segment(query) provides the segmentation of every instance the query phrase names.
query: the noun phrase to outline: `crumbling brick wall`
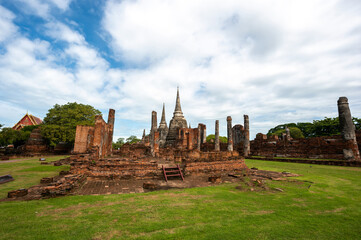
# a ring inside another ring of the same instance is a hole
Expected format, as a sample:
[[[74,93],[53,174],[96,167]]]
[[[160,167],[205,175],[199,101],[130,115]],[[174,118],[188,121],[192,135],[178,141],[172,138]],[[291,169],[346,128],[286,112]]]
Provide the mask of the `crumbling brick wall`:
[[[199,139],[199,132],[198,128],[179,128],[177,132],[176,139],[176,148],[181,149],[186,149],[191,150],[195,148],[197,148],[197,146]]]
[[[294,139],[290,140],[284,139],[280,139],[276,136],[269,136],[259,133],[253,141],[251,141],[251,154],[255,156],[270,156],[302,158],[313,158],[336,159],[344,159],[343,150],[345,147],[345,143],[342,139],[341,135],[327,136],[318,137],[301,139]],[[358,132],[358,143],[360,146],[360,132]]]
[[[83,175],[95,179],[106,179],[110,180],[115,179],[163,179],[162,165],[167,164],[174,165],[175,163],[180,164],[186,175],[195,174],[200,174],[223,173],[244,170],[248,169],[244,162],[244,158],[240,157],[237,152],[202,152],[195,150],[176,150],[173,157],[174,161],[162,162],[162,159],[154,159],[153,157],[147,156],[136,159],[130,159],[125,157],[111,158],[106,158],[95,160],[91,154],[84,154],[71,156],[71,168],[70,173],[74,175]]]
[[[132,158],[132,159],[136,158],[140,158],[144,157],[151,156],[151,148],[149,145],[147,146],[144,144],[138,143],[140,144],[133,144],[125,143],[125,144],[121,146],[119,150],[115,150],[113,153],[114,155]]]
[[[76,133],[74,147],[74,153],[85,153],[92,152],[96,157],[100,158],[111,155],[112,151],[112,142],[114,126],[114,118],[115,110],[109,109],[108,124],[104,121],[101,115],[96,115],[95,122],[94,126],[86,126],[78,125],[76,129]]]

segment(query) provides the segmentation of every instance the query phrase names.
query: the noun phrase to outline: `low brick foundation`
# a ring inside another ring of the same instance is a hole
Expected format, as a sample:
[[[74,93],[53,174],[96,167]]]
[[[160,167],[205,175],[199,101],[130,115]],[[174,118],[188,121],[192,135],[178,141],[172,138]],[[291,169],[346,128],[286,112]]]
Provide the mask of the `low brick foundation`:
[[[359,161],[355,161],[335,160],[327,160],[307,159],[298,159],[282,158],[278,158],[260,157],[248,157],[247,159],[261,160],[268,161],[288,162],[299,163],[313,164],[324,165],[344,166],[357,167],[361,167],[361,162]]]

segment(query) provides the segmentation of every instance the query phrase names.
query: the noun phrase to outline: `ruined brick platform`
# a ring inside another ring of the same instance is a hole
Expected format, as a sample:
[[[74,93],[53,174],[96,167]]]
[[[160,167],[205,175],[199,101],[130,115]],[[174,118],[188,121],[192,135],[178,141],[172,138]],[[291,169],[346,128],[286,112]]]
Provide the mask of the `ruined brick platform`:
[[[300,159],[286,158],[282,158],[262,157],[253,157],[251,156],[247,158],[250,159],[259,160],[270,161],[287,162],[298,163],[313,164],[324,165],[341,166],[360,167],[361,167],[361,162],[359,161],[349,161],[333,159],[324,160],[314,159]]]

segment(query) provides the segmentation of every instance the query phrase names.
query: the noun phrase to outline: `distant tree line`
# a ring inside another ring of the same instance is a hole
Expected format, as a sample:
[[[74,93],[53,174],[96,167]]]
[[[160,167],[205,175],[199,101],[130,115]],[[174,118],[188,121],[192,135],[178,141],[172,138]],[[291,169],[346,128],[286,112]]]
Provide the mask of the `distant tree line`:
[[[306,138],[323,136],[327,136],[336,135],[340,134],[339,117],[331,118],[326,117],[322,120],[314,120],[312,123],[310,122],[290,123],[282,124],[270,129],[266,135],[274,135],[281,136],[285,131],[286,125],[289,129],[292,138]],[[361,118],[357,118],[353,117],[353,121],[357,130],[361,128]]]
[[[31,126],[27,126],[23,128],[20,130],[15,130],[9,127],[2,127],[5,125],[1,124],[0,125],[0,146],[5,147],[3,146],[14,145],[15,148],[24,144],[25,144],[29,137],[32,130],[38,127],[40,125]]]
[[[112,143],[112,145],[113,149],[117,149],[119,148],[126,143],[133,144],[133,143],[137,143],[141,141],[141,139],[138,139],[136,136],[132,135],[126,139],[122,138],[118,138],[118,140],[117,141]]]
[[[74,145],[76,128],[77,125],[84,125],[93,126],[94,124],[95,116],[102,113],[100,111],[89,105],[79,104],[75,102],[62,105],[55,104],[48,112],[41,125],[27,126],[18,131],[11,128],[4,128],[0,123],[0,146],[5,146],[12,144],[16,147],[25,144],[30,135],[31,131],[38,127],[41,127],[41,133],[47,144],[53,147],[60,142],[66,142]]]

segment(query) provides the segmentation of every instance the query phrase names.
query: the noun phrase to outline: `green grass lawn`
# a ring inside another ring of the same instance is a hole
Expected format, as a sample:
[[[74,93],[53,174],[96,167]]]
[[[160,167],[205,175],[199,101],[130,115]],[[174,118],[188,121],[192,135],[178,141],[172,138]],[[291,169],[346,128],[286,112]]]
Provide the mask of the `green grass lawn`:
[[[287,171],[304,175],[293,179],[305,180],[310,182],[267,182],[272,187],[282,188],[285,192],[243,192],[236,189],[237,184],[225,184],[214,187],[162,191],[140,194],[85,196],[71,196],[52,199],[23,202],[0,202],[0,239],[361,239],[361,168],[356,168],[262,161],[258,160],[246,160],[248,166],[266,170]]]
[[[61,166],[45,165],[41,165],[38,157],[31,158],[18,159],[22,161],[11,162],[1,161],[0,164],[0,176],[11,174],[15,180],[14,181],[3,184],[0,185],[0,199],[7,197],[7,193],[12,190],[15,190],[21,188],[27,188],[36,185],[40,184],[40,179],[44,177],[49,177],[56,176],[62,170],[69,170],[69,166]],[[47,162],[58,160],[66,156],[45,156]],[[17,160],[16,158],[11,160]]]

